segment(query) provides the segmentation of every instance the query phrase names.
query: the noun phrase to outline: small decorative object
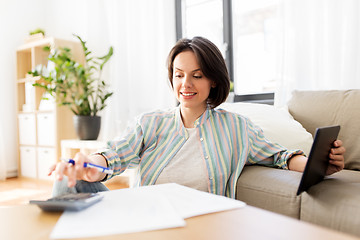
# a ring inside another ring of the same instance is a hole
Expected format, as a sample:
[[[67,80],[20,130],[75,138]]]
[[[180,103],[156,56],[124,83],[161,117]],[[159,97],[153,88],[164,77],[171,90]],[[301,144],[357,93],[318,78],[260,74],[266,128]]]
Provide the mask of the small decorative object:
[[[43,29],[39,28],[38,28],[34,30],[29,32],[29,36],[24,40],[27,42],[29,42],[41,39],[45,37],[45,31]]]
[[[113,48],[110,47],[108,53],[101,57],[93,57],[87,47],[85,42],[79,36],[75,35],[81,43],[85,57],[85,64],[83,65],[73,59],[69,48],[57,48],[51,49],[46,46],[44,50],[50,52],[48,66],[39,65],[29,73],[33,76],[39,76],[45,81],[35,83],[34,86],[44,88],[47,93],[51,94],[59,105],[67,106],[74,114],[74,123],[79,139],[84,140],[96,140],[100,130],[101,119],[97,114],[106,107],[106,100],[114,93],[107,91],[107,85],[101,78],[101,74],[104,66],[109,60],[113,54]]]
[[[23,111],[34,111],[35,109],[35,88],[31,82],[26,82],[25,85],[25,104],[23,106]]]
[[[36,29],[32,31],[31,30],[29,34],[31,35],[40,34],[42,34],[44,37],[45,35],[45,31],[43,29],[39,28]]]

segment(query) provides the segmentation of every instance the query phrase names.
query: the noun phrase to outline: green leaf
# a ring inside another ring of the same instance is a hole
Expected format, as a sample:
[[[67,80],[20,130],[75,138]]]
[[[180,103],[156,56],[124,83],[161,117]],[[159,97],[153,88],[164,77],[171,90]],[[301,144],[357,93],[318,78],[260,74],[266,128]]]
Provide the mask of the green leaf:
[[[111,57],[113,54],[113,47],[110,47],[109,51],[105,56],[98,58],[104,61],[103,62],[100,66],[100,70],[102,70],[104,65],[105,65],[106,61],[107,63],[108,61]]]

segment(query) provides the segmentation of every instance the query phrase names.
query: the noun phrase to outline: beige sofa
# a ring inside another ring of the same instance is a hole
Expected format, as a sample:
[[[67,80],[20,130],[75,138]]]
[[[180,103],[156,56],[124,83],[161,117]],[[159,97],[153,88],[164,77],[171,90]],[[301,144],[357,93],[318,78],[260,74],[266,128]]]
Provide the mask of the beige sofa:
[[[260,106],[256,104],[227,104],[224,108],[246,115],[252,120],[263,128],[266,136],[274,139],[273,133],[269,132],[269,128],[275,128],[278,134],[284,137],[278,141],[289,148],[305,148],[307,152],[311,144],[307,136],[308,132],[313,134],[317,127],[339,124],[341,128],[339,136],[347,150],[345,157],[345,170],[326,177],[325,180],[298,196],[296,193],[302,174],[297,172],[259,166],[247,166],[239,178],[237,186],[237,199],[244,201],[248,204],[333,229],[360,237],[360,120],[360,90],[349,90],[347,91],[295,91],[288,105],[287,123],[282,122],[284,117],[279,112],[285,113],[285,109],[280,109],[270,106]],[[280,126],[276,126],[276,121],[281,121]],[[255,109],[250,112],[251,106]],[[267,121],[271,122],[264,125]],[[266,112],[261,113],[256,111]]]

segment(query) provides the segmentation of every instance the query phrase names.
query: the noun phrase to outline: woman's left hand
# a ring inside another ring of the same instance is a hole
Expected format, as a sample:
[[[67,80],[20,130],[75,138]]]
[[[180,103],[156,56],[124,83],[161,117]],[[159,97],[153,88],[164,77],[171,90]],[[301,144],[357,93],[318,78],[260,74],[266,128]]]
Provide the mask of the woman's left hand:
[[[344,167],[344,158],[345,148],[342,146],[343,144],[341,140],[337,140],[333,143],[333,147],[330,152],[329,157],[329,165],[326,172],[326,175],[330,175],[337,172],[342,170]]]

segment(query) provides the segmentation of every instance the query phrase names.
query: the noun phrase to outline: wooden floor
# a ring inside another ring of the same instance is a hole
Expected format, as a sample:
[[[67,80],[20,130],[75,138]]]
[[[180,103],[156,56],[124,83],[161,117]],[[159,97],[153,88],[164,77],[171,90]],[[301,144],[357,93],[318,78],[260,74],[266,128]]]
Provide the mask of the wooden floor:
[[[49,181],[33,179],[25,178],[9,178],[4,181],[0,181],[0,206],[18,205],[27,204],[31,200],[35,199],[38,200],[42,200],[50,198],[51,196],[53,182]],[[129,187],[128,186],[127,182],[123,180],[119,180],[115,181],[110,181],[105,184],[110,190]]]

